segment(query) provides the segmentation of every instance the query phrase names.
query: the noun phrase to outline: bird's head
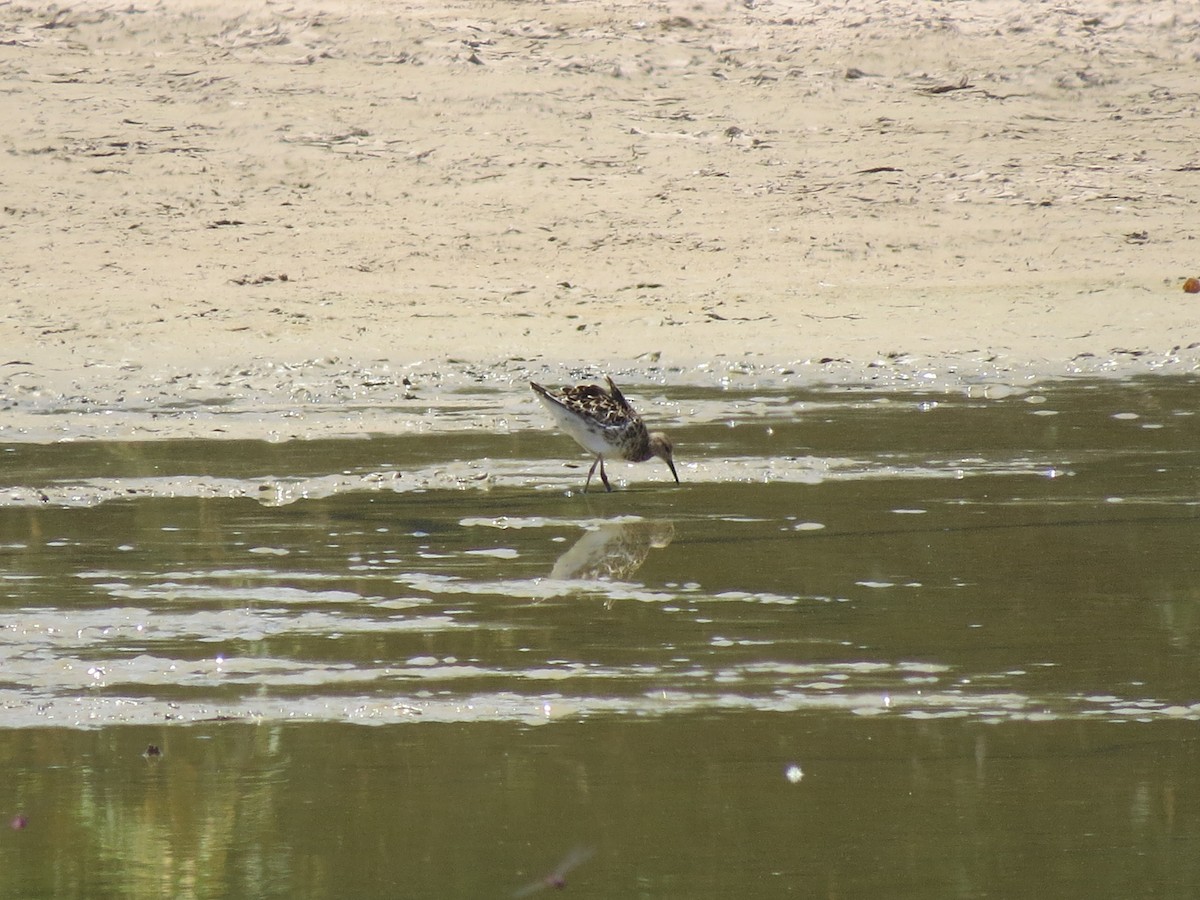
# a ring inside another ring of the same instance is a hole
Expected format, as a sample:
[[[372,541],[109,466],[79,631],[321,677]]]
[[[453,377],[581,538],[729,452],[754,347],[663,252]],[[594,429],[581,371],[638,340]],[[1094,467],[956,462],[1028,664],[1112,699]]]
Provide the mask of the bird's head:
[[[673,460],[673,447],[666,435],[661,432],[654,432],[649,435],[649,447],[651,455],[663,460],[669,467],[676,483],[680,482]]]

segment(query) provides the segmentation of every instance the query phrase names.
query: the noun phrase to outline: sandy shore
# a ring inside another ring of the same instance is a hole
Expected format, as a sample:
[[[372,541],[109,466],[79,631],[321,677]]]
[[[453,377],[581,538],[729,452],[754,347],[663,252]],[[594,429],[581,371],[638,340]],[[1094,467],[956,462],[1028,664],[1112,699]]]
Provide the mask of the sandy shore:
[[[340,379],[402,400],[407,376],[427,384],[617,370],[633,380],[804,380],[909,377],[999,379],[1079,373],[1195,372],[1200,361],[1200,297],[1181,290],[1185,277],[1200,273],[1199,9],[1193,1],[1033,3],[1015,1],[790,3],[322,3],[250,4],[139,1],[0,6],[5,130],[0,382],[10,438],[20,435],[26,413],[192,402],[290,402],[298,390],[336,400]]]

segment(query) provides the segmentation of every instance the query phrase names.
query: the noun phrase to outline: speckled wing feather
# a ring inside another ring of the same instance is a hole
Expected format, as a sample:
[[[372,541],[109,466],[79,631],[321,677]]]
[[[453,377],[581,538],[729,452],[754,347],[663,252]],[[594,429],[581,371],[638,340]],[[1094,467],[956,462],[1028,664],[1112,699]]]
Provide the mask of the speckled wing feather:
[[[597,385],[587,384],[562,388],[559,400],[574,411],[588,417],[596,424],[607,428],[612,427],[624,428],[633,423],[639,422],[640,418],[609,378],[610,392]]]
[[[588,451],[599,456],[616,456],[629,461],[642,461],[650,455],[648,433],[645,424],[609,378],[609,389],[587,384],[564,388],[555,393],[534,382],[530,382],[532,389],[541,397],[561,428]]]
[[[623,410],[630,419],[641,419],[637,414],[610,377],[606,375],[606,379],[609,389],[609,393],[614,402]]]

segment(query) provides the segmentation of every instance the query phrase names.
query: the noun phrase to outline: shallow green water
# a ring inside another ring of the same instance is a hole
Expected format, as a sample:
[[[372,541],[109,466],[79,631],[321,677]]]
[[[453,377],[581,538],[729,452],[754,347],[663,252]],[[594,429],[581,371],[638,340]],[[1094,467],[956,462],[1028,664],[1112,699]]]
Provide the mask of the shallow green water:
[[[997,399],[842,390],[766,393],[679,391],[641,405],[672,433],[684,485],[675,487],[661,463],[610,467],[618,491],[580,495],[586,464],[531,406],[502,429],[280,444],[239,441],[21,443],[0,447],[0,813],[26,822],[0,834],[0,894],[15,896],[506,896],[548,873],[577,846],[596,852],[566,875],[573,897],[1193,896],[1200,887],[1200,563],[1200,384],[1166,379],[1133,384],[1051,385]]]

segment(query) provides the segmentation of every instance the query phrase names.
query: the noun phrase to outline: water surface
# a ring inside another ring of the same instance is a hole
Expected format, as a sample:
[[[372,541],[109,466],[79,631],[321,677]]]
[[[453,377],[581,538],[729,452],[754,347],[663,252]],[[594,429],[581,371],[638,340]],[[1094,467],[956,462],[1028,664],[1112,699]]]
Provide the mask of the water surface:
[[[1128,384],[1055,384],[996,397],[847,390],[628,392],[674,439],[682,485],[659,462],[610,466],[616,492],[581,494],[587,463],[530,405],[498,427],[467,428],[472,412],[456,412],[448,430],[345,440],[13,443],[0,447],[0,653],[1,814],[26,818],[0,836],[0,893],[16,896],[328,896],[506,896],[548,875],[578,847],[595,852],[564,876],[578,896],[1192,896],[1200,885],[1198,812],[1200,440],[1196,382],[1164,379]],[[486,409],[483,395],[452,397],[453,410]]]

